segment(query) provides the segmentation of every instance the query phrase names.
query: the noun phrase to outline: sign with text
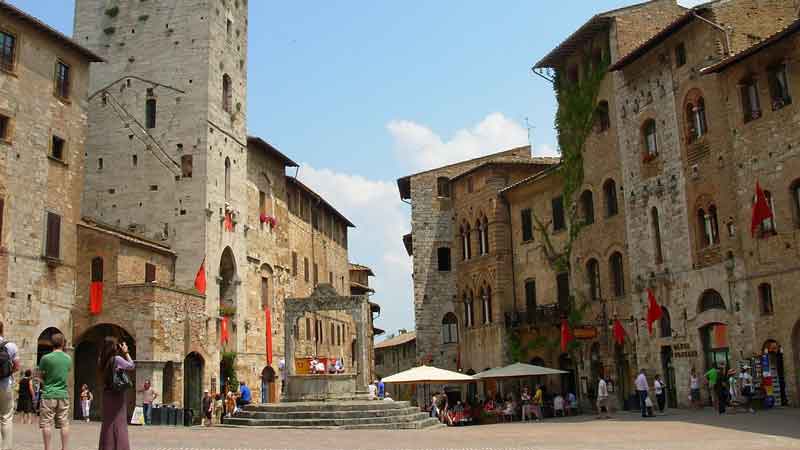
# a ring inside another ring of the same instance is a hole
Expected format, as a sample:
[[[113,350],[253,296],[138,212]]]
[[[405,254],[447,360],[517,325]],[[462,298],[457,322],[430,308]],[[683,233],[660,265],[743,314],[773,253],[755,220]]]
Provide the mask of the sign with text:
[[[573,334],[576,339],[580,339],[584,340],[595,339],[598,335],[598,331],[596,327],[592,326],[580,326],[582,327],[577,327],[573,330]]]

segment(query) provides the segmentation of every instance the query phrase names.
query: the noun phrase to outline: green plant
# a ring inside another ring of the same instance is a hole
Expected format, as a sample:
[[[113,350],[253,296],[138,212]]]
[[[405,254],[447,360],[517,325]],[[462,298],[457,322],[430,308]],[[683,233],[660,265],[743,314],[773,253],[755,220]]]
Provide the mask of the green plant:
[[[221,364],[223,380],[226,386],[230,389],[231,386],[235,387],[238,386],[238,380],[235,368],[235,364],[237,356],[237,353],[232,351],[223,351],[221,354]]]
[[[220,317],[232,317],[236,315],[237,310],[235,306],[225,305],[221,305],[219,308],[219,313]]]
[[[105,14],[110,17],[112,18],[117,16],[119,12],[119,9],[116,5],[105,10]]]

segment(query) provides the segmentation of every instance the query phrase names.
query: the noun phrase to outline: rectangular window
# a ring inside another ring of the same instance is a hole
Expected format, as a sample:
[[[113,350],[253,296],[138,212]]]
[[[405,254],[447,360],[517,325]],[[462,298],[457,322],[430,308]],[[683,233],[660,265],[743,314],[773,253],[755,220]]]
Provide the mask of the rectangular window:
[[[527,280],[525,283],[525,295],[527,318],[528,323],[534,322],[537,307],[536,292],[536,284],[534,280]]]
[[[70,67],[61,61],[57,61],[55,69],[55,95],[63,99],[68,99],[70,95]]]
[[[686,64],[687,61],[686,48],[684,43],[679,43],[675,49],[675,54],[676,66],[681,67]]]
[[[450,197],[450,188],[449,179],[445,177],[438,177],[437,180],[437,196],[442,198],[446,198]]]
[[[786,66],[784,63],[768,68],[768,81],[773,110],[777,110],[791,104],[792,100],[789,91],[789,87]]]
[[[263,191],[259,191],[259,213],[262,214],[266,214],[266,207],[267,203],[266,198],[266,193]]]
[[[148,98],[146,101],[146,105],[145,118],[146,128],[151,129],[156,127],[156,113],[157,103],[155,98]]]
[[[9,117],[0,114],[0,141],[10,141],[10,121]]]
[[[559,195],[559,197],[552,199],[553,228],[554,232],[555,231],[565,230],[566,226],[563,203],[563,197]]]
[[[60,241],[61,217],[57,214],[51,212],[47,212],[45,249],[45,257],[55,259],[60,259]]]
[[[744,123],[757,119],[761,117],[760,103],[758,93],[757,84],[754,79],[750,78],[741,83],[740,92]]]
[[[53,135],[52,137],[51,150],[51,157],[60,161],[64,161],[66,142],[65,140],[57,136]]]
[[[306,318],[306,334],[306,340],[309,341],[311,340],[311,320],[310,318]]]
[[[451,249],[447,247],[441,247],[437,249],[437,263],[439,271],[451,271]]]
[[[319,283],[319,274],[318,265],[319,264],[315,263],[313,265],[313,282],[314,286],[318,285]]]
[[[304,278],[305,282],[309,282],[310,276],[309,266],[309,262],[308,258],[304,258]]]
[[[569,273],[565,272],[563,273],[557,274],[556,278],[557,290],[557,301],[559,308],[563,311],[569,310],[570,302],[570,294],[569,277]]]
[[[4,246],[3,245],[3,234],[4,210],[4,199],[0,197],[0,247]]]
[[[261,302],[262,308],[266,310],[266,309],[270,307],[269,290],[269,279],[266,277],[261,277]]]
[[[521,220],[522,236],[522,240],[526,242],[533,240],[533,234],[532,209],[523,209],[521,212]]]
[[[156,281],[156,266],[152,264],[146,262],[145,267],[145,283],[152,283]]]
[[[334,283],[333,278],[333,273],[331,272],[329,272],[329,283],[332,287]]]
[[[193,159],[192,155],[181,155],[181,174],[182,178],[192,178],[193,170]]]
[[[0,69],[11,72],[14,71],[16,50],[16,37],[6,32],[0,31]]]
[[[293,251],[292,254],[292,274],[293,276],[297,276],[298,272],[298,257],[297,253]]]

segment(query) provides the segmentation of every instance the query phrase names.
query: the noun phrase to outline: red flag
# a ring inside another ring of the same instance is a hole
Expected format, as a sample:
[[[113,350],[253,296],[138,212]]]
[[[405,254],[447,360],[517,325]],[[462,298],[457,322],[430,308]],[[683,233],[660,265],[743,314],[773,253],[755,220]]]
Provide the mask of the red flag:
[[[271,312],[269,308],[265,308],[265,312],[266,344],[266,360],[268,365],[272,365],[272,339]]]
[[[618,319],[615,319],[613,326],[613,336],[616,343],[620,345],[624,345],[625,338],[626,334],[625,330],[621,323]]]
[[[231,213],[227,212],[226,211],[224,218],[224,226],[225,230],[230,232],[234,230],[234,227]]]
[[[229,341],[228,322],[228,317],[222,317],[221,319],[220,332],[220,338],[222,343],[226,343]]]
[[[561,348],[562,352],[566,352],[569,342],[573,340],[574,338],[569,328],[568,323],[566,319],[562,319],[561,328]]]
[[[755,236],[757,231],[765,220],[770,219],[774,217],[769,204],[763,191],[760,186],[759,181],[756,184],[756,200],[752,209],[751,231],[751,235]]]
[[[657,302],[654,294],[652,290],[648,288],[647,290],[649,303],[647,315],[647,324],[649,333],[652,335],[653,331],[653,326],[652,326],[654,322],[661,319],[663,314],[661,307]]]
[[[99,315],[102,311],[103,299],[103,281],[92,281],[90,285],[90,301],[89,310],[90,314],[95,315]]]
[[[206,285],[205,262],[205,257],[196,275],[194,285],[196,289],[201,293],[199,294],[205,295],[206,291]]]

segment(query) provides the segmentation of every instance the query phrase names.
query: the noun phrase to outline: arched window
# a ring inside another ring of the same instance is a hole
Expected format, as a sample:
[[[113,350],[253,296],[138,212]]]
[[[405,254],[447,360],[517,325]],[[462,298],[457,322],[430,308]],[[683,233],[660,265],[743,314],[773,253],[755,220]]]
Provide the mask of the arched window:
[[[479,256],[483,256],[486,252],[485,248],[484,233],[483,223],[482,223],[481,219],[478,219],[475,224],[475,228],[478,234],[478,244]]]
[[[659,214],[657,208],[654,206],[651,210],[651,221],[653,241],[654,251],[654,258],[656,264],[661,264],[663,261],[662,245],[660,227]]]
[[[492,322],[492,296],[491,287],[487,287],[482,290],[483,319],[483,324],[488,324]]]
[[[698,209],[697,215],[699,236],[700,236],[700,248],[707,248],[719,244],[719,231],[716,206],[712,204],[706,210],[702,208]]]
[[[795,223],[796,227],[800,228],[800,179],[796,179],[792,184],[790,188],[790,196],[792,204],[792,209],[794,213]]]
[[[660,337],[664,338],[673,336],[672,335],[671,320],[669,312],[667,308],[662,306],[662,316],[659,321]]]
[[[656,158],[658,155],[657,129],[655,120],[649,119],[644,124],[642,128],[644,151],[644,155],[646,162]]]
[[[231,197],[230,187],[231,175],[230,173],[231,169],[231,163],[229,158],[226,158],[224,164],[224,197],[226,202],[229,202]]]
[[[588,261],[586,268],[586,270],[589,286],[589,298],[593,301],[597,301],[601,299],[600,280],[600,274],[598,261],[593,258]]]
[[[91,282],[101,282],[104,280],[104,276],[103,257],[96,257],[91,260]]]
[[[761,113],[757,82],[752,76],[749,76],[740,81],[740,98],[742,106],[743,120],[746,123],[761,117]]]
[[[618,214],[618,206],[616,185],[614,179],[610,179],[605,182],[603,188],[605,200],[605,207],[606,217],[610,217],[614,216]]]
[[[776,231],[775,215],[776,213],[773,196],[771,192],[772,191],[764,190],[764,195],[771,212],[772,212],[772,217],[764,219],[760,226],[762,234],[774,234]]]
[[[771,284],[767,283],[762,283],[758,288],[760,311],[762,315],[771,315],[774,313],[774,309]]]
[[[610,127],[609,106],[606,101],[600,101],[595,111],[595,123],[594,123],[596,132],[601,133],[607,131]]]
[[[442,344],[457,343],[458,341],[458,331],[457,318],[452,312],[445,314],[442,320]]]
[[[480,241],[481,255],[489,254],[489,230],[488,221],[486,217],[484,217],[480,223]]]
[[[704,136],[707,132],[707,125],[704,100],[702,97],[698,97],[692,101],[686,104],[686,114],[685,118],[687,127],[687,137],[689,142],[693,142]]]
[[[594,223],[594,210],[593,195],[590,190],[584,190],[580,197],[581,212],[584,220],[584,224],[588,225]]]
[[[610,256],[609,261],[613,293],[615,297],[623,297],[625,293],[624,270],[622,253],[616,252]]]
[[[725,310],[726,308],[724,301],[721,296],[717,291],[713,290],[706,290],[701,296],[699,303],[698,312],[700,313],[711,310]]]
[[[227,112],[231,112],[232,100],[232,83],[231,78],[228,74],[224,74],[222,81],[222,106],[223,110]]]
[[[465,223],[462,227],[461,232],[462,230],[462,256],[465,261],[471,258],[471,232],[469,224]]]

